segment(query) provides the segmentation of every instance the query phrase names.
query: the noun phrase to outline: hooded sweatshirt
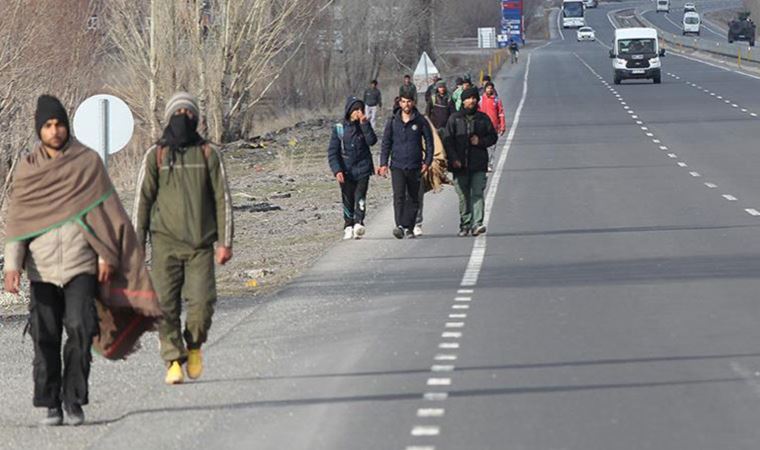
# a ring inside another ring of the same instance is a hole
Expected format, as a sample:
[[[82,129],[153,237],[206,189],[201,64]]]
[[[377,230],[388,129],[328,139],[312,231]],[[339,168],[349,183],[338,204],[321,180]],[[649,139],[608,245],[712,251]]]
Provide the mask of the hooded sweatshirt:
[[[350,179],[356,181],[369,176],[374,172],[374,165],[370,147],[377,143],[377,137],[369,120],[363,123],[350,121],[350,113],[358,103],[363,106],[363,102],[352,96],[347,99],[342,120],[333,127],[328,150],[328,162],[333,175],[341,172]]]

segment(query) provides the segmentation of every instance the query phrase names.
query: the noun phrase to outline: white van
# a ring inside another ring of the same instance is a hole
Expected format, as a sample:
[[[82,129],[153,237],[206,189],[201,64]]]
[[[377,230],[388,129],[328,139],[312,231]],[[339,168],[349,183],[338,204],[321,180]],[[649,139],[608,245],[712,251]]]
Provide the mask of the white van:
[[[698,13],[694,12],[685,12],[683,18],[683,35],[692,34],[700,35],[701,19]]]
[[[660,58],[665,56],[665,50],[659,47],[657,30],[653,28],[618,28],[615,32],[613,47],[610,51],[610,57],[613,61],[614,83],[619,84],[625,79],[652,79],[656,85],[661,83],[661,63]]]
[[[657,13],[662,12],[669,13],[670,7],[670,0],[657,0],[656,5],[656,11]]]

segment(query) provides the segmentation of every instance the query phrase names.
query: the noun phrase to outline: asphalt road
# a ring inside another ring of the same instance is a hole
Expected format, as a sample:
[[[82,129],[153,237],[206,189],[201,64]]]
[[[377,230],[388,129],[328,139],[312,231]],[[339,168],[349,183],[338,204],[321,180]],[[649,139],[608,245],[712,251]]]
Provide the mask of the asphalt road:
[[[755,150],[760,110],[759,80],[673,55],[665,57],[663,85],[631,81],[615,87],[606,48],[596,43],[578,43],[567,34],[546,47],[523,52],[518,70],[503,71],[496,79],[513,131],[498,144],[498,171],[491,176],[488,236],[457,239],[456,199],[451,189],[428,197],[424,239],[399,241],[391,237],[392,214],[387,208],[370,224],[366,240],[338,243],[310,271],[277,296],[255,304],[243,298],[223,301],[206,351],[208,367],[202,380],[177,387],[166,387],[154,337],[146,340],[143,351],[118,364],[96,359],[87,427],[35,428],[39,412],[31,408],[31,347],[21,340],[20,320],[0,325],[0,448],[340,449],[567,450],[756,449],[760,440],[760,310],[757,299],[760,288],[760,154]],[[602,8],[588,14],[603,43],[611,41],[612,29]]]

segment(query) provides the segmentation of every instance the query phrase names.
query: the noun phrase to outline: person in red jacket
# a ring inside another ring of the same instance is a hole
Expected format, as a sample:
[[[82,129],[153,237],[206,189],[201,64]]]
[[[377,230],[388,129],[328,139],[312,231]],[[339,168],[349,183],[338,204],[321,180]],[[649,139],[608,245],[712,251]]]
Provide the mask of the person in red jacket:
[[[500,135],[504,134],[506,127],[505,116],[502,102],[496,93],[494,84],[489,81],[485,85],[484,95],[480,102],[479,110],[489,116],[495,129]]]
[[[506,130],[506,124],[504,111],[502,102],[496,93],[495,86],[490,80],[484,84],[484,93],[479,105],[479,110],[487,115],[490,119],[495,129],[499,135],[503,135]],[[493,172],[492,156],[489,153],[488,172]]]

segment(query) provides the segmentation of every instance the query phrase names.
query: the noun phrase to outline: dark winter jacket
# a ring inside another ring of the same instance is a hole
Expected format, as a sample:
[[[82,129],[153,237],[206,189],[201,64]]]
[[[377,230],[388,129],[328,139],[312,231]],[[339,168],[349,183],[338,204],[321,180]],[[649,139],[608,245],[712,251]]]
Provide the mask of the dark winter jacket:
[[[381,91],[376,88],[367,88],[364,93],[364,102],[366,106],[373,107],[375,106],[382,107],[382,98]]]
[[[362,123],[349,121],[349,114],[352,108],[357,103],[362,101],[354,97],[349,97],[346,103],[344,119],[333,127],[328,152],[328,161],[333,174],[341,172],[350,179],[357,180],[370,176],[374,171],[374,165],[370,147],[377,143],[377,137],[369,121]],[[342,140],[340,135],[342,132]]]
[[[434,148],[434,140],[431,125],[415,108],[412,113],[412,119],[404,124],[400,110],[389,119],[384,131],[380,161],[381,166],[387,166],[390,158],[390,167],[404,170],[421,169],[423,162],[430,166],[433,161],[433,152],[427,152],[424,162],[423,159],[423,148]]]
[[[442,95],[436,93],[431,102],[427,106],[427,115],[433,123],[435,128],[439,130],[446,127],[449,117],[455,113],[456,109],[454,103],[448,94]]]
[[[444,145],[451,170],[455,173],[470,173],[487,171],[488,165],[488,148],[496,144],[498,136],[489,117],[485,114],[479,111],[469,114],[465,109],[453,114],[448,121],[444,135]],[[470,138],[475,135],[479,137],[479,145],[473,146],[470,142]],[[463,166],[459,169],[453,169],[452,161],[459,161]]]
[[[403,94],[407,93],[410,95],[407,95],[416,101],[417,97],[417,91],[416,86],[412,83],[408,84],[410,85],[403,84],[400,86],[399,91],[399,97],[408,97]]]

